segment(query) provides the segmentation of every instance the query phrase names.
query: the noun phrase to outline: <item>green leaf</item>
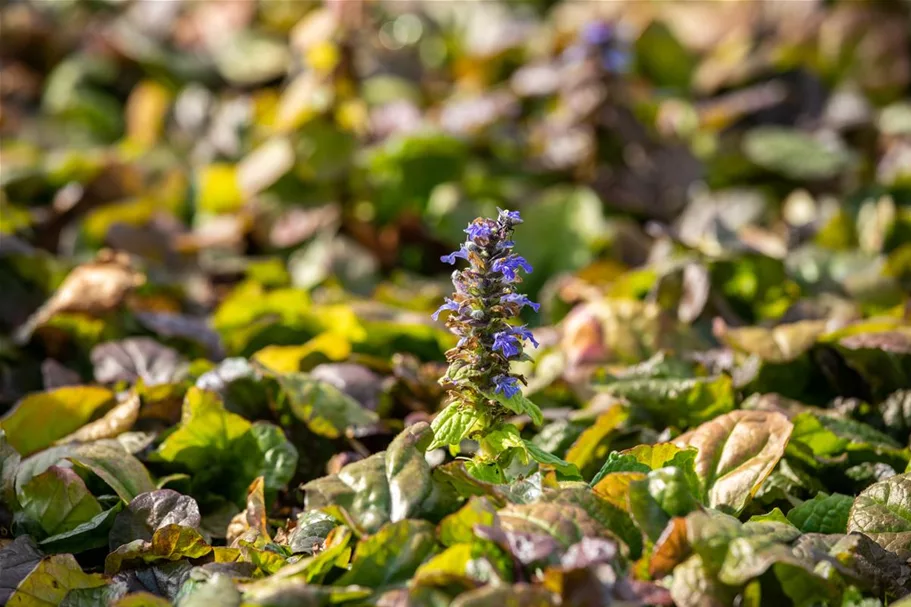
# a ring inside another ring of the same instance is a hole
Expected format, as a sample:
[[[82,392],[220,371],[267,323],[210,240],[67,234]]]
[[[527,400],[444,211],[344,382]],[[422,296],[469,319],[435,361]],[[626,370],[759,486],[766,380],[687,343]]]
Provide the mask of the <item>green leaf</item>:
[[[634,416],[646,415],[650,418],[667,425],[685,428],[697,425],[734,409],[734,393],[731,377],[724,375],[713,378],[621,379],[597,388],[611,395],[622,397],[631,404]]]
[[[484,525],[493,526],[496,519],[496,509],[489,499],[485,497],[472,496],[465,505],[456,512],[445,517],[439,525],[439,535],[441,543],[448,547],[461,543],[469,543],[476,539],[472,529],[476,525]]]
[[[455,497],[445,485],[433,480],[430,467],[424,459],[424,450],[433,437],[427,423],[417,423],[405,429],[390,445],[389,449],[343,467],[338,473],[311,481],[303,486],[308,509],[341,506],[359,527],[372,534],[386,523],[406,517],[441,517],[459,507]]]
[[[484,483],[497,484],[502,484],[506,482],[506,477],[500,465],[495,461],[476,459],[465,462],[465,469],[473,478]]]
[[[764,126],[749,131],[743,138],[743,152],[752,162],[766,169],[796,180],[812,180],[823,179],[834,176],[847,167],[850,160],[849,152],[840,147],[832,147],[798,130],[784,127]]]
[[[104,440],[75,447],[68,459],[79,466],[89,470],[106,482],[124,502],[130,503],[138,494],[154,490],[155,486],[147,470],[139,460],[129,453],[116,440]]]
[[[385,453],[377,453],[359,461],[346,465],[338,473],[310,481],[301,487],[305,493],[306,509],[323,508],[329,506],[338,506],[344,508],[358,526],[369,533],[375,532],[389,521],[391,495],[385,477]]]
[[[44,472],[34,477],[23,486],[18,496],[19,502],[25,515],[38,524],[46,536],[63,533],[72,530],[103,512],[98,502],[91,494],[83,481],[72,469],[52,465]]]
[[[856,497],[850,511],[847,526],[848,532],[862,532],[887,549],[905,557],[911,556],[911,480],[911,474],[900,474],[871,485]]]
[[[0,419],[0,426],[6,433],[9,444],[24,456],[28,455],[52,445],[55,441],[70,434],[91,420],[93,416],[107,405],[114,402],[115,396],[109,389],[95,386],[67,386],[58,389],[29,395],[20,401]]]
[[[672,466],[692,470],[694,466],[695,458],[697,451],[691,448],[682,448],[672,443],[656,443],[649,445],[641,445],[619,452],[611,452],[601,469],[592,480],[591,484],[595,485],[607,474],[620,471],[646,473],[650,471],[668,466]]]
[[[692,556],[674,569],[674,573],[670,588],[670,592],[675,605],[679,607],[725,607],[732,604],[738,589],[726,585],[717,580],[712,571],[705,566],[703,557],[697,554]]]
[[[536,426],[543,425],[543,416],[539,407],[519,392],[508,398],[502,393],[494,392],[483,394],[488,398],[497,402],[517,415],[528,415]]]
[[[517,427],[511,424],[500,424],[496,427],[488,430],[484,434],[479,440],[480,446],[480,454],[490,459],[495,460],[502,454],[513,449],[517,449],[522,451],[526,462],[527,462],[527,455],[523,441]]]
[[[694,447],[699,451],[695,461],[695,470],[699,480],[703,498],[709,506],[737,513],[741,512],[784,454],[793,426],[784,415],[774,412],[737,410],[718,417],[679,437],[675,442],[679,446]]]
[[[788,546],[764,536],[737,537],[730,542],[727,556],[719,573],[719,580],[733,586],[741,585],[760,576],[771,568],[786,596],[796,605],[833,604],[840,596],[840,579],[815,572],[815,562],[798,555]]]
[[[337,438],[353,427],[370,425],[378,420],[377,415],[331,384],[315,379],[302,372],[276,376],[283,389],[292,413],[315,433],[330,438]]]
[[[227,455],[232,451],[232,446],[240,441],[247,433],[251,426],[250,422],[238,415],[227,412],[215,393],[194,388],[189,389],[185,397],[181,422],[175,431],[166,438],[158,448],[157,455],[164,461],[182,464],[191,471],[201,471],[209,466],[222,455]]]
[[[426,521],[404,520],[387,525],[375,534],[361,541],[356,549],[350,569],[337,581],[337,585],[359,585],[374,588],[379,588],[389,585],[407,582],[421,564],[434,554],[437,549],[434,527]]]
[[[108,555],[105,560],[105,573],[112,576],[124,569],[158,561],[174,561],[186,558],[199,558],[207,555],[212,552],[212,548],[195,529],[175,524],[170,524],[159,528],[153,533],[151,541],[138,539],[122,545]]]
[[[694,71],[697,65],[697,59],[693,55],[690,47],[678,41],[671,29],[661,21],[655,20],[650,23],[640,35],[635,44],[636,60],[639,69],[648,76],[657,86],[687,90]]]
[[[789,524],[795,524],[787,518],[780,509],[776,507],[769,512],[764,514],[756,515],[750,517],[749,522],[775,522]]]
[[[420,422],[407,428],[394,439],[385,453],[385,475],[389,486],[390,502],[389,521],[395,522],[420,515],[422,503],[430,496],[434,488],[431,476],[431,469],[424,456],[427,446],[433,439],[433,433],[427,422]]]
[[[50,536],[40,542],[40,546],[48,553],[75,553],[108,546],[108,534],[116,517],[123,507],[123,502],[118,502],[115,506],[98,514],[91,519],[67,531]]]
[[[268,501],[272,499],[276,492],[284,489],[292,479],[297,469],[298,459],[298,454],[297,450],[286,437],[282,429],[275,425],[267,422],[255,422],[249,431],[256,444],[256,450],[250,449],[247,469],[249,475],[253,478],[263,477]]]
[[[835,493],[831,495],[820,493],[788,512],[787,519],[805,533],[824,533],[828,534],[841,533],[846,533],[849,514],[854,502],[852,497]]]
[[[692,493],[690,482],[681,468],[667,467],[649,472],[645,479],[633,481],[629,487],[629,495],[630,513],[637,524],[652,542],[656,542],[673,517],[684,516],[700,507],[700,503]]]
[[[314,556],[297,561],[282,568],[270,578],[277,583],[284,579],[301,578],[309,584],[319,584],[331,572],[336,568],[347,569],[351,554],[350,542],[353,535],[349,528],[342,526],[337,526],[327,535],[320,551]]]
[[[556,456],[545,451],[530,441],[525,440],[524,445],[531,457],[540,464],[543,464],[556,470],[561,477],[565,480],[574,480],[582,478],[578,468],[575,464],[569,463]]]
[[[45,557],[38,564],[19,585],[6,604],[10,607],[57,607],[71,590],[103,586],[107,581],[99,574],[85,574],[72,554],[62,554]]]
[[[166,438],[154,455],[160,460],[181,465],[191,472],[194,491],[200,492],[209,487],[218,487],[218,492],[239,504],[245,503],[247,488],[254,479],[262,475],[266,481],[266,489],[272,492],[283,489],[296,470],[297,452],[277,427],[266,422],[252,424],[241,416],[226,411],[217,394],[193,387],[186,394],[181,422],[175,431]]]
[[[428,450],[450,445],[459,445],[463,439],[467,438],[474,432],[479,431],[488,424],[486,417],[476,409],[458,402],[452,402],[439,413],[433,420],[431,425],[434,435],[432,443],[428,446]]]
[[[617,472],[634,472],[646,474],[652,470],[650,466],[639,461],[633,453],[612,451],[608,456],[598,473],[593,478],[590,484],[593,486],[597,485],[603,478],[610,474]]]
[[[321,546],[332,530],[338,527],[339,523],[336,519],[318,510],[309,510],[298,515],[297,524],[288,536],[288,545],[294,555],[302,553],[309,555],[313,554],[315,545]]]

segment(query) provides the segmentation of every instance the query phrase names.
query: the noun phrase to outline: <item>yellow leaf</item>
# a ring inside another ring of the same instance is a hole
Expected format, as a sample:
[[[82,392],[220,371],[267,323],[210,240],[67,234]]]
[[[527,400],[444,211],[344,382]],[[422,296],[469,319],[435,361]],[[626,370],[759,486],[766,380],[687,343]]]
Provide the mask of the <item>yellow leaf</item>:
[[[601,466],[609,451],[609,437],[621,426],[628,416],[627,412],[623,407],[615,406],[598,417],[594,425],[586,429],[572,445],[566,455],[566,461],[575,464],[583,474],[587,478]]]
[[[646,474],[639,472],[615,472],[605,475],[593,488],[595,492],[609,502],[625,511],[629,510],[627,499],[629,492],[629,487],[632,482],[646,478]]]
[[[197,203],[197,208],[213,214],[229,213],[239,210],[244,202],[243,194],[239,186],[236,167],[230,164],[216,163],[201,169],[197,177],[198,196]]]
[[[24,456],[28,455],[52,445],[56,440],[67,435],[81,427],[92,418],[94,414],[114,399],[114,393],[105,388],[94,386],[67,386],[50,391],[30,395],[24,398],[0,420],[0,427],[6,432],[9,443]]]
[[[126,111],[127,135],[130,140],[144,148],[152,147],[158,140],[163,130],[164,122],[172,97],[170,91],[159,83],[146,80],[138,84],[131,93],[127,102]]]
[[[351,344],[344,336],[332,333],[323,333],[304,344],[295,346],[269,346],[258,351],[253,357],[257,362],[277,373],[288,373],[308,370],[320,362],[318,358],[312,361],[313,364],[305,364],[305,360],[318,353],[333,361],[345,360],[351,353]]]
[[[137,393],[133,393],[121,403],[116,406],[101,418],[82,427],[58,441],[58,443],[79,442],[91,442],[108,438],[113,438],[130,429],[137,420],[140,407],[140,399]]]

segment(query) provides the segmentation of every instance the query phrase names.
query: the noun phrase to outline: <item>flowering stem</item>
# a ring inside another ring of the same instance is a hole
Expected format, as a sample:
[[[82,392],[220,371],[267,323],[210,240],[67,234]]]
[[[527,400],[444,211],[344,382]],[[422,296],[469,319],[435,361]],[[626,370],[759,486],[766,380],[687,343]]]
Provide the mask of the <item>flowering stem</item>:
[[[511,371],[511,362],[529,359],[524,352],[525,342],[539,346],[530,330],[512,322],[526,305],[538,312],[539,305],[517,291],[522,280],[520,272],[531,273],[532,267],[523,257],[513,252],[514,243],[511,239],[515,227],[522,222],[519,212],[499,210],[497,219],[479,218],[471,222],[465,231],[468,237],[457,251],[440,259],[454,265],[459,258],[468,261],[468,267],[453,272],[454,294],[432,315],[435,320],[445,311],[450,311],[445,325],[459,338],[458,344],[445,354],[450,366],[440,382],[448,391],[450,405],[434,419],[435,445],[457,445],[465,437],[479,440],[481,448],[474,464],[475,473],[485,479],[503,481],[500,464],[511,459],[517,449],[527,464],[529,452],[515,427],[502,422],[511,413],[528,413],[537,424],[541,421],[540,410],[521,395],[520,384],[527,383],[524,377]]]

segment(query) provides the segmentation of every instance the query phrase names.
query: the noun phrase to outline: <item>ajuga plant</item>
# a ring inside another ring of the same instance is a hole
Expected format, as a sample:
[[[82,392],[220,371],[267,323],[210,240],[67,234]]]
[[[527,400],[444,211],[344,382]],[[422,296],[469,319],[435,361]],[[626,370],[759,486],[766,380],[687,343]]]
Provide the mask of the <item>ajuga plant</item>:
[[[517,427],[507,422],[509,416],[526,413],[536,425],[542,422],[541,410],[521,394],[520,384],[525,384],[525,378],[512,372],[510,363],[529,359],[524,350],[526,343],[539,346],[530,330],[515,321],[526,306],[537,312],[540,306],[518,291],[522,281],[521,272],[530,273],[533,269],[522,256],[514,253],[513,231],[522,220],[518,211],[499,210],[497,219],[477,218],[466,229],[467,238],[458,251],[441,258],[452,265],[460,259],[469,262],[467,267],[453,272],[454,294],[432,315],[435,320],[445,311],[450,312],[445,325],[459,338],[457,345],[446,353],[449,368],[439,382],[448,390],[449,404],[433,421],[434,441],[433,446],[457,446],[465,438],[477,440],[479,447],[473,459],[466,464],[469,472],[479,479],[491,482],[505,482],[513,476],[528,472],[534,461],[555,468],[562,477],[574,477],[579,474],[575,467],[523,440]]]

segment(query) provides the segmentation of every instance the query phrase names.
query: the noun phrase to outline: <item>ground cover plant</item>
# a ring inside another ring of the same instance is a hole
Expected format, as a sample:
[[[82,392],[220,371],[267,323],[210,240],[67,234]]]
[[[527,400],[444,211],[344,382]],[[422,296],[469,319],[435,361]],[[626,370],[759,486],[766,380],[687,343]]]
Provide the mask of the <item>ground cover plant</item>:
[[[907,2],[503,2],[27,0],[0,5],[0,604],[22,607],[405,606],[911,606],[911,46]]]

